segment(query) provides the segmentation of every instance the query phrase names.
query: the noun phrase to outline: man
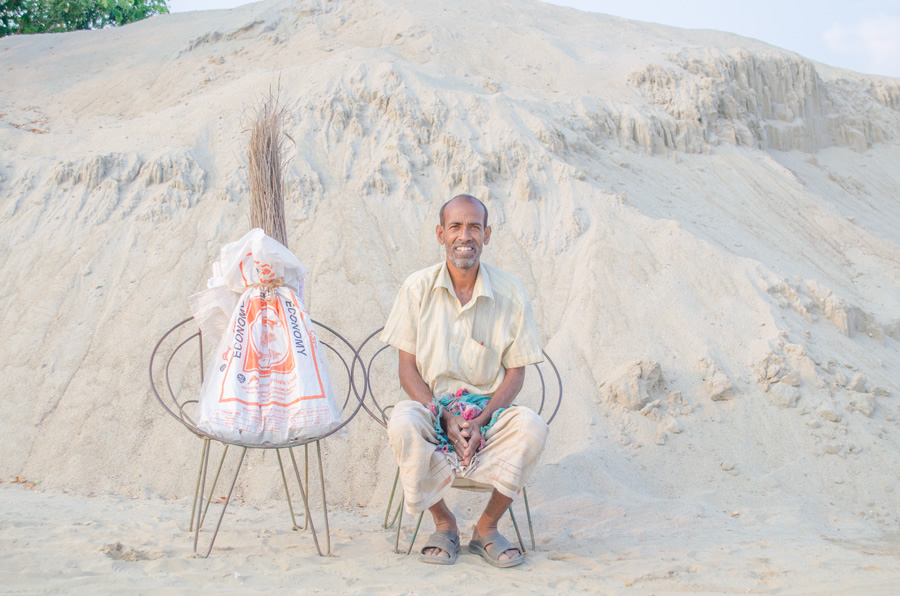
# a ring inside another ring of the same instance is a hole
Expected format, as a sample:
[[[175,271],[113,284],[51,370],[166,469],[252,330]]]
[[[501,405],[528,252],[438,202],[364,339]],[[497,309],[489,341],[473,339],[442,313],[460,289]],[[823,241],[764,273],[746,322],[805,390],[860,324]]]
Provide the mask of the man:
[[[446,261],[410,275],[401,288],[380,339],[399,350],[399,379],[410,399],[396,404],[387,428],[398,464],[408,512],[431,511],[436,529],[421,552],[420,561],[447,565],[455,562],[460,545],[458,523],[443,499],[457,473],[494,487],[486,507],[476,525],[468,548],[496,567],[510,567],[523,563],[524,555],[497,531],[499,520],[532,473],[545,444],[548,428],[542,418],[526,407],[510,407],[523,385],[526,365],[542,361],[542,351],[530,303],[519,281],[514,276],[480,262],[481,251],[491,238],[486,205],[474,197],[460,194],[443,205],[435,235],[446,251]]]

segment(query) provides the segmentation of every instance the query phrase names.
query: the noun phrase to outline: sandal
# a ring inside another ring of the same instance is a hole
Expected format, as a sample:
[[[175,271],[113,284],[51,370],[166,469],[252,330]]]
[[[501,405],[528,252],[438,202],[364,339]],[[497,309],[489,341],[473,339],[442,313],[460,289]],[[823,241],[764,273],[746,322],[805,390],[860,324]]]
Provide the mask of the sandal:
[[[504,537],[498,532],[494,532],[479,538],[475,533],[468,545],[469,551],[480,556],[486,561],[493,566],[501,568],[506,568],[519,565],[525,561],[525,555],[520,548],[513,545]],[[504,553],[512,549],[519,550],[519,555],[505,560],[500,560],[499,557]]]
[[[450,565],[455,563],[460,547],[460,540],[458,534],[450,531],[435,531],[429,538],[425,546],[420,550],[419,561],[427,563],[443,565]],[[425,550],[431,548],[438,548],[449,554],[449,557],[430,554],[425,554]]]

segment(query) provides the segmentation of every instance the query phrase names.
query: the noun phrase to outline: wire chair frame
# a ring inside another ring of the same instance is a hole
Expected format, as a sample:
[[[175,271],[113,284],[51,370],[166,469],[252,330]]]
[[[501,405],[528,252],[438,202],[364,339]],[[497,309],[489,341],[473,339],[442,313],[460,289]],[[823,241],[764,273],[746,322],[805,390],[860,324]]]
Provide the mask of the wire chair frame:
[[[200,382],[202,386],[205,373],[203,334],[199,329],[177,344],[166,357],[164,370],[165,396],[161,395],[161,379],[154,371],[158,367],[157,358],[164,356],[160,351],[171,335],[182,331],[194,318],[188,317],[170,328],[158,341],[152,352],[149,365],[150,384],[154,395],[164,410],[195,435],[203,440],[200,461],[192,506],[190,528],[194,533],[194,553],[198,548],[199,534],[230,447],[241,448],[240,457],[214,531],[204,558],[210,555],[232,495],[248,449],[275,450],[294,530],[298,530],[281,452],[287,450],[304,506],[305,516],[303,529],[310,528],[317,552],[321,556],[331,555],[331,544],[321,447],[321,441],[343,429],[356,415],[363,405],[368,381],[365,367],[356,348],[333,329],[313,319],[312,324],[330,333],[353,354],[350,365],[341,352],[324,340],[318,341],[339,359],[348,378],[348,385],[341,409],[344,419],[342,423],[328,432],[318,436],[281,443],[260,445],[222,439],[201,430],[186,409],[190,406],[196,408],[199,399],[179,399],[179,392],[172,387],[171,368],[179,353],[196,341],[199,358]],[[315,442],[327,549],[323,553],[310,511],[307,490],[304,486],[293,448],[304,446],[304,477],[309,487],[309,445]],[[213,442],[223,444],[223,451],[204,506],[203,502],[210,458],[210,447]],[[362,377],[362,394],[357,385],[357,365]],[[353,395],[357,400],[348,416],[347,409]]]
[[[366,364],[366,385],[364,396],[368,395],[371,407],[363,403],[362,407],[376,422],[386,429],[389,417],[388,412],[394,405],[382,406],[377,400],[373,386],[373,366],[376,360],[391,345],[383,345],[371,356]],[[397,524],[395,536],[394,552],[399,553],[399,542],[405,498],[401,489],[398,505],[391,515],[399,479],[399,468],[398,466],[394,479],[382,526],[386,530]],[[545,361],[551,368],[555,376],[558,389],[553,410],[545,420],[549,425],[557,415],[562,402],[563,392],[562,378],[556,365],[547,353],[542,350]],[[540,403],[534,411],[541,416],[547,402],[547,383],[541,367],[538,363],[531,365],[537,370],[540,381]],[[532,519],[526,490],[523,486],[522,491],[532,550],[536,549]],[[511,505],[508,510],[517,536],[521,553],[526,553],[523,540]],[[411,554],[424,514],[423,511],[419,517],[406,554]],[[360,359],[367,344],[382,331],[382,327],[370,334],[357,349]],[[484,488],[466,487],[453,487],[464,490],[488,492],[492,489],[488,484]]]

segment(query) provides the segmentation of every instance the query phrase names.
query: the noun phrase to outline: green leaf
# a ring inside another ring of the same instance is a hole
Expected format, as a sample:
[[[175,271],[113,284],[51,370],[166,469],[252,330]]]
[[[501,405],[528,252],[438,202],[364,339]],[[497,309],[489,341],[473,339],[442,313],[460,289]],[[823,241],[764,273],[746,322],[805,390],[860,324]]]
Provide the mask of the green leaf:
[[[158,14],[167,14],[169,11],[166,0],[0,0],[0,37],[15,34],[25,34],[47,32],[57,32],[103,28],[109,26],[118,26],[133,22]]]

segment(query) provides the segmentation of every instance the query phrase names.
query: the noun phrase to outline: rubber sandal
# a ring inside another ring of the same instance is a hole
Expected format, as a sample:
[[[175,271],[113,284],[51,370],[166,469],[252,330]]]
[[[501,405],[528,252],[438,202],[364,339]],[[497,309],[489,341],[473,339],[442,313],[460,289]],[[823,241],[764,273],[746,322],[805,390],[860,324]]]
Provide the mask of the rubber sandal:
[[[469,551],[480,556],[491,565],[500,568],[507,568],[519,565],[525,561],[525,555],[521,552],[521,548],[513,545],[504,537],[498,532],[494,532],[479,538],[474,534],[468,545]],[[498,559],[502,554],[511,549],[515,549],[520,551],[518,556],[503,560]]]
[[[426,563],[445,565],[452,565],[457,559],[458,553],[460,549],[460,540],[458,535],[450,531],[436,531],[429,537],[425,546],[420,550],[419,561]],[[438,548],[448,553],[449,557],[425,554],[424,551],[430,548]]]

